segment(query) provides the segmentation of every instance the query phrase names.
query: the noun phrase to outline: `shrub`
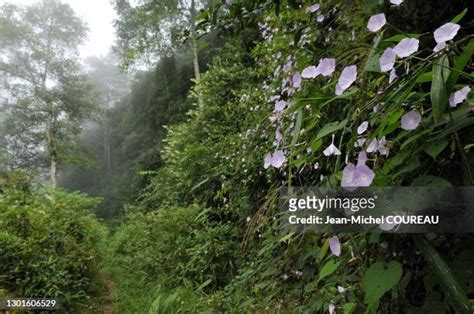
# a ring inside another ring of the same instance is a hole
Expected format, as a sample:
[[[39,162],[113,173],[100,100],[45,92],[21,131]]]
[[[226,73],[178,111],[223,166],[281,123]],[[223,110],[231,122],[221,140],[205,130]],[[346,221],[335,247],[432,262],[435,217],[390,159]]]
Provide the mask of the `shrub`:
[[[104,229],[97,221],[91,211],[100,201],[78,193],[69,194],[62,191],[35,191],[24,176],[14,174],[0,180],[0,249],[3,253],[0,257],[0,288],[9,291],[8,293],[19,297],[58,298],[63,306],[72,306],[87,305],[91,296],[99,291],[100,285],[98,278],[99,245],[104,239]]]

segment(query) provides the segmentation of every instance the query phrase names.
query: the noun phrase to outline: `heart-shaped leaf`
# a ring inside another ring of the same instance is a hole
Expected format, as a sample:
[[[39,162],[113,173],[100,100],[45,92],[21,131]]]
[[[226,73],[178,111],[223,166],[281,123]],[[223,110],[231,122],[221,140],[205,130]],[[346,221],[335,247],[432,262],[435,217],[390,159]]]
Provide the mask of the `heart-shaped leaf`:
[[[381,297],[387,292],[393,288],[399,281],[401,277],[402,273],[402,268],[401,264],[395,261],[391,261],[385,268],[382,262],[378,262],[370,266],[367,270],[364,276],[363,280],[366,290],[364,301],[370,308],[375,309],[378,307],[378,302]]]

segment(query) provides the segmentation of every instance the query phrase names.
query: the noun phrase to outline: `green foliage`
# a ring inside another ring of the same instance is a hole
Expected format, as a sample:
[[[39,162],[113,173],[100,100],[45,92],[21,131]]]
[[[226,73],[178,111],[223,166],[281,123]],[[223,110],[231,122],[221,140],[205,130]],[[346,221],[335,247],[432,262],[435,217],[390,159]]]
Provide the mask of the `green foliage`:
[[[381,297],[397,285],[402,275],[402,267],[399,262],[392,261],[385,266],[381,261],[371,265],[367,269],[363,279],[366,291],[364,302],[374,311],[378,308],[378,304]]]
[[[150,184],[142,192],[135,207],[129,208],[127,218],[115,235],[113,255],[120,261],[133,257],[128,263],[120,263],[124,273],[136,270],[146,286],[158,289],[153,296],[146,294],[151,312],[188,310],[194,304],[202,311],[209,309],[222,312],[263,312],[267,311],[321,313],[334,306],[338,312],[351,313],[405,311],[410,308],[421,308],[446,292],[437,284],[427,284],[432,277],[425,259],[414,253],[417,248],[410,237],[385,235],[340,235],[342,256],[330,255],[327,235],[307,234],[281,234],[277,206],[278,194],[282,186],[327,186],[340,185],[345,156],[353,163],[360,149],[354,146],[358,138],[357,128],[363,120],[369,122],[365,149],[370,140],[386,138],[390,155],[371,154],[370,166],[375,172],[374,186],[401,185],[454,185],[471,184],[473,124],[470,99],[455,109],[447,106],[449,96],[456,88],[473,83],[467,67],[470,50],[469,38],[464,32],[440,55],[432,52],[432,31],[455,16],[468,20],[458,12],[467,2],[445,5],[440,15],[440,5],[425,1],[414,1],[397,8],[374,1],[329,1],[320,5],[326,19],[322,22],[306,12],[307,2],[300,6],[295,1],[237,1],[230,6],[219,4],[202,14],[202,30],[211,25],[229,39],[192,91],[192,99],[198,104],[190,110],[186,121],[168,127],[164,145],[160,147],[162,166],[143,169],[150,179]],[[420,52],[396,63],[398,77],[392,84],[380,71],[377,62],[382,52],[408,36],[420,39]],[[323,57],[334,57],[338,66],[332,77],[303,80],[302,88],[287,97],[282,86],[291,88],[291,75],[315,64]],[[335,97],[334,89],[341,68],[356,63],[359,73],[355,86]],[[279,129],[283,138],[280,144],[276,140],[272,96],[278,95],[287,101]],[[263,169],[264,156],[276,149],[283,149],[289,162],[280,169]],[[373,13],[384,11],[389,23],[376,36],[366,30],[367,20]],[[422,115],[420,126],[411,131],[401,129],[401,116],[414,109]],[[343,155],[326,157],[322,152],[331,142],[333,134]],[[442,249],[452,238],[439,235],[435,246]],[[293,59],[293,69],[282,70],[289,59]],[[266,34],[257,34],[261,25],[266,25]],[[449,300],[442,299],[443,309],[449,309]],[[461,19],[462,29],[471,27]],[[453,251],[465,249],[457,244]],[[128,302],[124,291],[123,302]]]
[[[52,194],[34,191],[27,178],[20,174],[13,174],[9,176],[0,178],[0,246],[2,253],[0,260],[0,289],[5,289],[9,296],[37,298],[47,297],[60,299],[62,306],[73,308],[88,306],[91,304],[91,297],[99,292],[101,288],[100,281],[98,277],[99,245],[105,239],[105,230],[96,220],[91,212],[100,200],[89,198],[79,193],[69,194],[62,191],[56,191]]]
[[[9,158],[6,162],[8,169],[15,169],[19,166],[29,169],[44,166],[46,162],[50,162],[51,184],[55,187],[58,163],[84,163],[84,156],[81,150],[77,148],[78,138],[84,119],[92,117],[95,107],[94,97],[89,83],[80,70],[77,49],[86,37],[87,27],[75,14],[71,7],[56,0],[43,0],[29,6],[5,4],[0,7],[0,34],[2,59],[0,63],[0,74],[6,81],[4,93],[8,100],[5,104],[5,127],[3,135]]]

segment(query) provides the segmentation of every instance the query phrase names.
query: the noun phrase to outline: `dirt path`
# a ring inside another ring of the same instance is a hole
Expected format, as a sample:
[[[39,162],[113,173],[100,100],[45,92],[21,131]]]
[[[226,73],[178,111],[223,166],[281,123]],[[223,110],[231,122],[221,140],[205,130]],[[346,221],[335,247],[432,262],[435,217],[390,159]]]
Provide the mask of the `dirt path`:
[[[104,314],[113,314],[117,313],[116,305],[115,301],[116,297],[116,289],[115,282],[106,274],[101,272],[101,276],[104,283],[107,289],[101,297],[100,300],[101,306],[101,310],[100,312]]]

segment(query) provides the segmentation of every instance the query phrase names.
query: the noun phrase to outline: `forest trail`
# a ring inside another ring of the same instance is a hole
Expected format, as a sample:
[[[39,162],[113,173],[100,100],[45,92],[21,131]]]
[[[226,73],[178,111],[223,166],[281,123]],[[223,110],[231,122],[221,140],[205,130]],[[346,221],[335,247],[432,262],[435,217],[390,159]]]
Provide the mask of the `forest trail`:
[[[108,274],[102,272],[101,275],[102,280],[106,287],[106,291],[100,296],[99,300],[101,305],[101,309],[100,313],[105,314],[110,314],[117,313],[116,302],[116,284]]]

